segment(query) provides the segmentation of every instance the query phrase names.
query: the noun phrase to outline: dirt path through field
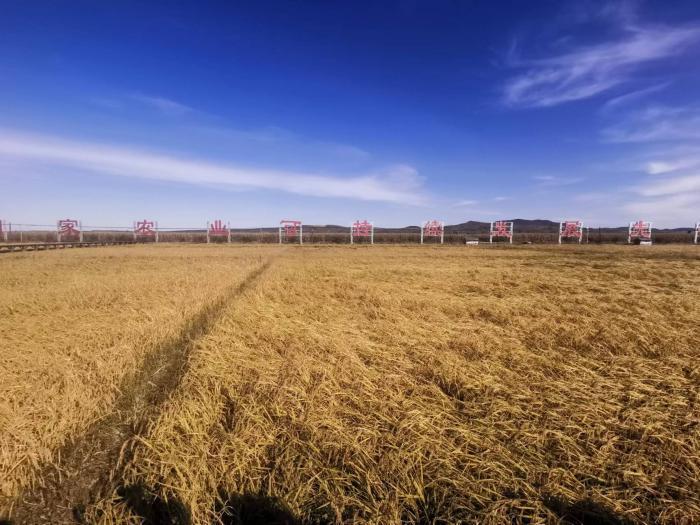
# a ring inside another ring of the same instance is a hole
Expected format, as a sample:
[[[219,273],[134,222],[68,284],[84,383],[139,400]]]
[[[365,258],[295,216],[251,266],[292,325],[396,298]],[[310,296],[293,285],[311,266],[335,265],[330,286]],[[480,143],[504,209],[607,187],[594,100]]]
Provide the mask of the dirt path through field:
[[[188,366],[188,357],[198,341],[212,329],[230,303],[257,283],[273,262],[269,259],[247,275],[243,281],[232,286],[189,319],[175,337],[162,342],[156,350],[147,356],[140,370],[126,379],[122,386],[114,410],[89,428],[60,451],[57,465],[47,465],[40,474],[38,486],[25,492],[13,511],[10,523],[19,524],[84,522],[83,511],[86,505],[101,498],[111,490],[113,480],[117,478],[120,466],[128,462],[130,443],[147,428],[149,421],[158,414],[159,407],[177,387]]]

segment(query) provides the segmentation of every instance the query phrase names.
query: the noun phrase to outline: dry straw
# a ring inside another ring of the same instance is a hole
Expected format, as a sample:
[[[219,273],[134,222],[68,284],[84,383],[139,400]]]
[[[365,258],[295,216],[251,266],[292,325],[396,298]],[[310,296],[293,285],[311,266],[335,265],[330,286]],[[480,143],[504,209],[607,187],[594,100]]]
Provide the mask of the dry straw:
[[[65,364],[51,377],[45,364],[43,384],[53,385],[69,374],[105,386],[88,391],[90,402],[49,408],[51,395],[37,394],[26,413],[8,405],[11,425],[25,429],[10,436],[11,444],[23,438],[21,451],[37,455],[27,468],[10,472],[7,496],[29,484],[33,467],[55,459],[54,448],[109,408],[118,376],[138,364],[149,347],[141,338],[155,328],[176,330],[190,312],[220,290],[223,283],[243,279],[264,260],[276,259],[259,279],[222,304],[217,320],[189,344],[188,367],[166,401],[140,421],[139,430],[125,443],[108,489],[84,504],[87,519],[104,523],[136,523],[159,516],[184,524],[241,523],[255,519],[313,523],[554,523],[593,520],[612,523],[692,523],[700,521],[700,415],[699,254],[686,248],[581,247],[519,248],[499,250],[434,247],[325,247],[301,248],[182,247],[169,249],[137,248],[152,269],[153,293],[136,275],[137,264],[126,256],[110,261],[93,252],[69,261],[47,254],[12,262],[6,282],[44,272],[49,297],[35,296],[21,321],[27,328],[27,348],[38,347],[48,328],[37,329],[60,304],[54,276],[61,267],[93,268],[94,297],[107,295],[101,328],[113,343],[100,347],[100,336],[80,340],[80,353],[67,360],[78,330],[50,330],[56,347],[42,359]],[[164,312],[146,324],[120,317],[114,301],[128,311],[151,306],[180,313],[173,320]],[[109,348],[124,345],[109,355],[121,369],[106,371],[107,359],[93,366],[94,348]],[[37,374],[31,359],[20,361],[11,361],[15,384],[22,384],[22,369]],[[118,274],[142,293],[124,299],[114,282]],[[25,296],[19,292],[2,306],[16,309]],[[58,429],[50,440],[43,435],[50,424]],[[202,278],[194,286],[184,268]],[[40,382],[28,378],[23,395]],[[6,388],[13,403],[25,399]]]

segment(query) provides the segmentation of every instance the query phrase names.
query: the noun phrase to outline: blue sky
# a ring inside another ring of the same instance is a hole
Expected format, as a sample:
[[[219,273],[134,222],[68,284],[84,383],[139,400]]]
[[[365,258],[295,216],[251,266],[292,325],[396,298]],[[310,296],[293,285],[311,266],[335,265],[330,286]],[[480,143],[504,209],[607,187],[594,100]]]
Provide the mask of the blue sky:
[[[700,219],[700,4],[696,2],[470,2],[466,1],[330,2],[30,2],[1,0],[0,33],[0,218],[17,223],[53,224],[57,218],[72,217],[94,226],[130,225],[134,219],[157,219],[165,227],[200,226],[217,217],[241,227],[276,225],[283,217],[318,224],[345,224],[364,217],[382,226],[403,226],[436,217],[449,223],[506,218],[578,218],[590,225],[619,225],[641,217],[660,226],[687,226]]]

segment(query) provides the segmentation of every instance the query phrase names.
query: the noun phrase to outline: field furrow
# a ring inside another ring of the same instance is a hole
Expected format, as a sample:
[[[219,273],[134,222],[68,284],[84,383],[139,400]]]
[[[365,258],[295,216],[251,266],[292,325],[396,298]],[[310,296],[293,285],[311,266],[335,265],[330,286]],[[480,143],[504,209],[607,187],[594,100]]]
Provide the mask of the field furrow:
[[[189,345],[206,331],[225,302],[239,291],[266,266],[261,253],[220,257],[209,251],[204,258],[199,250],[164,250],[154,257],[151,249],[138,247],[127,251],[116,249],[105,257],[73,252],[57,259],[50,254],[17,257],[3,262],[3,284],[9,284],[2,299],[10,315],[2,319],[4,350],[1,387],[5,392],[0,410],[2,427],[0,466],[3,481],[0,514],[18,516],[21,522],[48,519],[58,522],[80,512],[79,507],[99,494],[126,437],[135,431],[146,416],[175,387],[185,365]],[[39,273],[24,272],[29,257],[34,268],[45,268]],[[54,272],[50,289],[42,276]],[[36,319],[37,309],[46,310],[46,314]],[[172,272],[167,278],[162,271],[164,265]],[[37,323],[30,327],[28,319],[34,315]],[[65,275],[59,268],[73,266]]]

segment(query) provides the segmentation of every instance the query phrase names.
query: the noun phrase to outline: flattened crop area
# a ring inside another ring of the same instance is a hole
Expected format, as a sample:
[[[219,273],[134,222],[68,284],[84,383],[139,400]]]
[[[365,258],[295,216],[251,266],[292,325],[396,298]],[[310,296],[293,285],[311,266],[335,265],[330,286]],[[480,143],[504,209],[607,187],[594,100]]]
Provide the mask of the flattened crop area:
[[[0,515],[17,522],[184,523],[692,523],[700,520],[700,253],[689,247],[535,247],[496,249],[453,247],[341,247],[140,246],[71,253],[13,255],[0,260],[1,361],[0,378]]]

